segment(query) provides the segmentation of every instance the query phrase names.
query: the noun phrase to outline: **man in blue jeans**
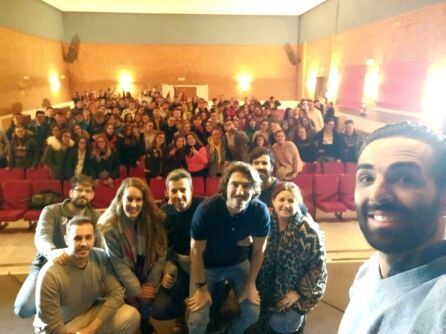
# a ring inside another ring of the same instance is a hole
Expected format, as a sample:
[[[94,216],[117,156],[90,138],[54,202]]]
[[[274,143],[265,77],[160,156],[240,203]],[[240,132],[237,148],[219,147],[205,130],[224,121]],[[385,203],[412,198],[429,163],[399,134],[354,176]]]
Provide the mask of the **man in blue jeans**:
[[[65,239],[66,227],[67,222],[72,218],[77,215],[87,216],[96,224],[100,214],[97,210],[93,209],[90,204],[94,196],[94,181],[88,176],[83,175],[71,178],[71,189],[69,193],[69,199],[65,199],[63,202],[46,206],[43,210],[38,221],[34,240],[37,251],[36,257],[31,265],[30,272],[23,284],[16,298],[14,306],[14,312],[18,317],[23,318],[31,317],[36,314],[35,296],[36,284],[39,271],[44,266],[47,261],[54,261],[64,263],[68,257],[65,251],[66,245]],[[102,243],[101,239],[96,231],[95,247],[101,247]]]
[[[257,198],[261,190],[261,182],[258,172],[248,164],[241,162],[233,162],[225,171],[221,179],[218,194],[202,202],[198,207],[193,217],[191,229],[191,285],[190,298],[186,301],[190,312],[188,324],[190,334],[200,334],[205,333],[209,318],[209,311],[212,300],[211,296],[218,281],[227,280],[234,290],[240,305],[240,312],[228,330],[231,334],[241,334],[258,319],[260,298],[255,283],[257,275],[263,262],[266,240],[270,227],[270,216],[267,206]],[[251,262],[249,262],[244,241],[249,238],[253,238],[253,248]]]

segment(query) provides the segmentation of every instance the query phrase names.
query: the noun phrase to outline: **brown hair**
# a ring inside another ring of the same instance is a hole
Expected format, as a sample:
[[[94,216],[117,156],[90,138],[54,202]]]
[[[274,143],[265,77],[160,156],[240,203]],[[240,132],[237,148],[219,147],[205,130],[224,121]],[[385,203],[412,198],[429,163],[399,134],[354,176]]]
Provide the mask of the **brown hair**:
[[[278,182],[274,188],[271,199],[272,197],[273,201],[277,195],[281,192],[284,191],[288,191],[292,193],[297,201],[301,204],[303,203],[303,198],[300,190],[298,186],[295,184],[291,182]]]
[[[244,174],[249,180],[254,191],[254,197],[260,196],[261,190],[261,182],[262,182],[258,173],[252,166],[244,162],[239,161],[235,161],[230,164],[225,170],[220,180],[219,187],[219,192],[221,196],[225,199],[227,198],[227,189],[230,177],[233,173],[238,172]]]
[[[114,198],[109,206],[99,220],[98,225],[101,231],[105,231],[109,229],[117,229],[118,221],[121,221],[125,215],[123,207],[123,195],[125,190],[130,187],[134,187],[141,191],[143,198],[143,205],[141,213],[138,219],[147,224],[147,252],[146,256],[152,264],[157,261],[157,259],[165,255],[167,247],[167,239],[164,227],[163,221],[165,217],[164,213],[158,208],[147,184],[142,180],[138,178],[126,178],[121,184]]]

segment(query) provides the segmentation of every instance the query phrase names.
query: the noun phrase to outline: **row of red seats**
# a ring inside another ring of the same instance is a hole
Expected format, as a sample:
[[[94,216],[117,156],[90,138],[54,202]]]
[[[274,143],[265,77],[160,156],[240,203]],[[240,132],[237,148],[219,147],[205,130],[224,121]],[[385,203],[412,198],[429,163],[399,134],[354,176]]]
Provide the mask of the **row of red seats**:
[[[300,174],[295,178],[294,183],[298,185],[301,191],[305,203],[311,214],[316,218],[316,209],[319,209],[324,212],[329,213],[334,213],[339,217],[341,217],[342,213],[348,210],[355,210],[354,199],[355,184],[356,184],[355,174]]]
[[[338,175],[322,174],[300,174],[294,181],[300,188],[306,205],[312,215],[316,216],[316,209],[333,213],[340,214],[348,210],[354,210],[354,204],[355,174],[342,174]],[[64,198],[68,198],[71,185],[68,180],[61,182],[57,180],[10,180],[1,181],[0,194],[1,201],[0,222],[12,222],[23,219],[29,222],[31,226],[39,217],[41,210],[34,210],[30,208],[30,200],[33,194],[45,192],[52,192],[60,194]],[[95,187],[95,196],[92,202],[93,207],[100,209],[107,208],[115,196],[123,178],[114,181],[113,187],[99,182]],[[212,196],[218,192],[219,177],[208,177],[204,180],[200,177],[193,177],[192,181],[195,196]],[[165,178],[151,178],[148,183],[154,198],[158,201],[165,199],[166,191]]]
[[[20,168],[16,168],[6,169],[7,168],[0,169],[0,182],[11,180],[28,180],[32,181],[37,180],[51,180],[52,178],[50,170],[45,166],[41,166],[41,167],[25,169]],[[135,177],[145,178],[145,173],[143,165],[138,165],[140,166],[126,168],[126,166],[120,166],[120,178],[123,179],[130,176]]]
[[[313,163],[305,163],[301,174],[333,174],[337,175],[344,174],[356,174],[356,163],[352,163],[350,162],[346,163],[338,162],[315,162]]]

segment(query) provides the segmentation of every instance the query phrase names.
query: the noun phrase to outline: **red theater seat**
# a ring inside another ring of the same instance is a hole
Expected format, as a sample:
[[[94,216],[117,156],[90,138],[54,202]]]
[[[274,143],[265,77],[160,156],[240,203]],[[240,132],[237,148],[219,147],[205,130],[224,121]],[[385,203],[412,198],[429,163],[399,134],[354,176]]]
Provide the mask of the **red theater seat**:
[[[97,209],[107,209],[115,196],[121,182],[117,179],[115,179],[112,186],[106,185],[101,181],[99,181],[94,190],[94,197],[92,201],[92,206]]]
[[[314,198],[313,189],[313,175],[309,174],[301,174],[296,177],[293,181],[300,189],[304,202],[309,212],[312,216],[315,214]]]
[[[205,189],[205,195],[208,196],[212,196],[218,193],[219,185],[219,177],[208,177],[206,178]]]
[[[26,211],[29,210],[29,204],[31,197],[32,192],[31,181],[25,180],[13,180],[9,181],[4,181],[1,186],[3,202],[2,204],[2,208],[0,211],[0,222],[13,222],[18,220],[22,218]]]
[[[146,181],[146,178],[144,169],[144,165],[139,164],[141,165],[134,167],[130,167],[129,170],[128,176],[130,177],[134,177],[139,178],[145,181]]]
[[[334,174],[339,175],[344,173],[344,164],[339,162],[326,162],[322,164],[323,173],[326,174]]]
[[[35,168],[34,169],[30,168],[26,169],[26,179],[31,181],[38,180],[51,180],[52,178],[50,170],[45,166],[41,167]]]
[[[315,203],[316,208],[321,210],[324,212],[337,213],[335,214],[339,215],[347,210],[346,206],[341,200],[339,194],[339,175],[321,174],[314,174],[314,181]]]
[[[344,164],[344,173],[347,174],[356,174],[356,163],[349,162]]]
[[[68,180],[64,180],[62,186],[62,190],[63,198],[69,198],[69,193],[71,189],[71,182]]]
[[[355,210],[354,197],[356,178],[356,174],[344,174],[340,176],[339,192],[341,201],[346,205],[349,210]]]
[[[301,172],[301,174],[311,174],[315,173],[316,164],[314,163],[305,163]]]
[[[165,178],[159,178],[161,179],[155,178],[151,178],[149,182],[149,187],[155,200],[161,201],[165,198],[166,190],[165,182]]]
[[[19,168],[13,168],[9,169],[3,168],[4,169],[0,169],[0,182],[4,181],[17,180],[24,180],[25,178],[25,169]]]
[[[197,196],[204,196],[205,194],[205,186],[204,179],[201,177],[192,177],[193,194]]]

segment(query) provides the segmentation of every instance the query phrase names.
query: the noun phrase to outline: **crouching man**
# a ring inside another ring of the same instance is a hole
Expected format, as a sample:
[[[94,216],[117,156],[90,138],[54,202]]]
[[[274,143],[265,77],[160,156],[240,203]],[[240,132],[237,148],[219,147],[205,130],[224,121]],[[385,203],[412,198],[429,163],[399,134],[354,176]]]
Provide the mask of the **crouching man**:
[[[66,252],[68,257],[65,263],[58,263],[48,262],[39,273],[36,291],[36,303],[37,313],[34,321],[35,333],[51,333],[62,334],[77,333],[81,334],[100,333],[133,333],[139,327],[140,319],[139,312],[131,306],[124,304],[124,290],[113,274],[108,258],[104,251],[93,247],[94,243],[94,226],[90,217],[76,216],[67,223],[65,239],[67,246]]]

